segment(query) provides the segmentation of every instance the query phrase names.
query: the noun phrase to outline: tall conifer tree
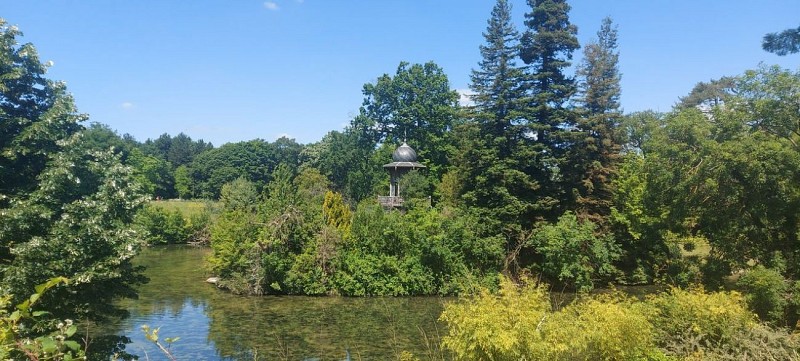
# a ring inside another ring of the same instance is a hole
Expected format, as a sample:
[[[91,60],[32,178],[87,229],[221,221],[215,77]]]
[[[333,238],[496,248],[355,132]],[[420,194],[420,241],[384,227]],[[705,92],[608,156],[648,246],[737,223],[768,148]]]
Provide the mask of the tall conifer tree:
[[[577,213],[582,216],[602,223],[603,218],[610,214],[612,192],[611,181],[616,172],[620,158],[621,143],[616,130],[621,119],[619,98],[621,93],[618,63],[619,55],[617,48],[617,31],[609,17],[602,20],[597,41],[584,46],[584,58],[578,69],[578,75],[581,79],[578,86],[579,102],[583,113],[578,124],[579,133],[581,138],[573,149],[570,169],[576,176],[575,186],[579,194],[577,200]]]
[[[493,219],[504,225],[518,225],[531,206],[522,198],[536,189],[536,183],[527,175],[519,171],[519,164],[515,158],[519,155],[519,146],[524,129],[519,126],[521,103],[524,97],[523,82],[523,71],[515,62],[519,53],[519,35],[511,20],[511,7],[507,0],[497,0],[492,12],[484,36],[487,42],[479,47],[483,59],[479,63],[479,69],[474,69],[471,76],[474,106],[472,114],[475,120],[470,136],[461,137],[461,150],[459,162],[464,180],[464,200],[470,205],[486,211],[485,218]]]
[[[571,65],[572,53],[580,47],[576,36],[578,27],[570,23],[568,15],[570,7],[565,0],[528,0],[531,11],[525,14],[525,24],[527,28],[521,39],[520,57],[529,67],[527,83],[528,96],[526,115],[528,128],[526,134],[530,144],[529,151],[523,154],[531,159],[522,169],[526,174],[534,175],[541,188],[536,200],[536,210],[534,214],[537,218],[555,219],[563,210],[564,205],[561,199],[571,196],[560,169],[566,164],[566,155],[573,143],[571,131],[575,124],[575,114],[564,106],[576,92],[575,80],[563,73]]]

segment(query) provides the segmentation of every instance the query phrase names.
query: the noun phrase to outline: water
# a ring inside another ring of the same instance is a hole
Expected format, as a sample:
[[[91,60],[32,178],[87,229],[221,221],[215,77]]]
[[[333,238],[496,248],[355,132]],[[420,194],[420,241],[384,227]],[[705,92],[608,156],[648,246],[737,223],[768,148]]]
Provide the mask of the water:
[[[362,298],[277,296],[253,297],[233,295],[204,282],[208,275],[204,267],[204,259],[209,253],[208,249],[183,246],[148,248],[137,259],[137,263],[147,267],[146,275],[152,280],[139,289],[139,300],[124,300],[119,303],[130,311],[131,317],[115,325],[115,331],[130,337],[133,341],[125,350],[143,359],[161,360],[166,358],[155,345],[145,339],[140,327],[144,324],[161,328],[159,337],[181,337],[170,348],[178,360],[344,360],[349,352],[352,360],[375,360],[396,359],[402,351],[409,351],[425,359],[441,358],[437,348],[439,337],[444,334],[443,326],[436,321],[447,299],[432,297],[395,298]]]

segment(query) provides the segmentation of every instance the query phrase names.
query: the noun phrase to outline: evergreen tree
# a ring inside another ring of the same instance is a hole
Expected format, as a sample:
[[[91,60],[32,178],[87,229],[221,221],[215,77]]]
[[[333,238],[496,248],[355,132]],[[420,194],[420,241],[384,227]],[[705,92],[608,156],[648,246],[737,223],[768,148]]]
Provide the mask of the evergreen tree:
[[[540,187],[533,215],[538,218],[555,219],[563,210],[559,200],[572,194],[564,194],[569,191],[560,172],[565,162],[566,154],[573,142],[570,132],[575,125],[575,115],[564,106],[576,92],[575,80],[564,74],[564,70],[571,65],[572,53],[580,47],[576,36],[578,27],[570,23],[568,15],[570,7],[565,0],[527,0],[532,10],[525,14],[525,24],[527,28],[521,39],[521,59],[529,66],[527,74],[526,85],[529,97],[526,102],[526,134],[527,151],[519,153],[527,162],[520,168],[525,174],[534,175]]]
[[[483,124],[484,131],[495,136],[506,136],[513,120],[517,112],[522,95],[522,69],[516,66],[515,60],[519,53],[519,35],[511,21],[511,6],[507,0],[498,0],[492,11],[484,37],[487,43],[479,47],[483,59],[479,63],[480,69],[472,71],[470,88],[475,94],[471,97],[475,104],[475,109],[482,115],[479,119]]]
[[[586,45],[584,49],[584,59],[578,70],[578,75],[582,78],[578,88],[579,100],[583,113],[579,120],[578,129],[581,138],[571,152],[571,167],[575,175],[579,177],[575,186],[579,192],[577,202],[577,212],[579,216],[602,222],[610,213],[612,193],[611,181],[616,173],[620,159],[621,141],[617,131],[621,118],[619,98],[621,93],[617,46],[617,30],[612,25],[612,20],[608,17],[603,19],[597,42]]]
[[[766,51],[774,53],[781,56],[800,52],[800,27],[794,29],[790,28],[778,33],[769,33],[764,36],[762,44],[762,48]]]
[[[523,69],[517,66],[515,61],[519,53],[519,36],[511,21],[511,6],[507,0],[498,0],[493,8],[484,37],[487,42],[479,47],[483,59],[479,63],[479,69],[472,71],[470,88],[476,93],[472,97],[475,103],[471,113],[475,121],[475,125],[466,125],[459,130],[460,152],[457,157],[463,184],[463,198],[468,205],[477,207],[485,213],[484,217],[498,221],[498,225],[521,224],[530,206],[523,198],[536,190],[536,184],[529,175],[519,171],[518,157],[523,153],[518,149],[523,137],[524,128],[519,125],[520,110],[524,96],[523,83]]]

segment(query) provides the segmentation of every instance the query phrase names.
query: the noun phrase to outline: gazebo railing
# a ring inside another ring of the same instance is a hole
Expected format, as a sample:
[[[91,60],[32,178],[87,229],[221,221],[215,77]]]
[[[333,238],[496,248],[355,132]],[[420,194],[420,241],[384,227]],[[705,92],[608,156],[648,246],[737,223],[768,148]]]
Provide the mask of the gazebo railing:
[[[378,196],[378,200],[381,205],[386,208],[395,208],[402,207],[404,203],[404,201],[402,197],[396,196]]]

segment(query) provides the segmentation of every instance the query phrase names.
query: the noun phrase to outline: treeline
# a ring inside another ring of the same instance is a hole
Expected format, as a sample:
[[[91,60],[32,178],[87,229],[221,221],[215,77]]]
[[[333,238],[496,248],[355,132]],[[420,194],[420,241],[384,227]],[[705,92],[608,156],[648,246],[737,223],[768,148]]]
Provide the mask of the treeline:
[[[400,64],[393,75],[385,74],[363,87],[364,102],[348,128],[330,132],[319,142],[303,146],[290,139],[246,141],[217,147],[181,134],[140,142],[100,125],[86,127],[63,83],[51,81],[32,44],[18,44],[19,30],[0,22],[0,275],[3,341],[0,354],[16,359],[31,354],[79,353],[68,340],[75,330],[54,327],[63,319],[102,322],[125,313],[110,302],[117,297],[134,297],[136,285],[146,281],[130,260],[151,235],[136,215],[152,197],[219,199],[223,206],[210,226],[211,266],[225,287],[245,293],[375,295],[462,294],[481,288],[497,289],[501,273],[520,283],[532,275],[561,289],[587,290],[610,283],[629,284],[658,283],[740,288],[750,309],[775,326],[796,327],[800,306],[800,115],[800,73],[769,66],[699,85],[669,113],[646,112],[621,114],[616,27],[609,18],[602,21],[596,41],[583,46],[584,56],[575,74],[568,74],[574,52],[578,50],[577,29],[569,20],[569,5],[563,0],[530,1],[522,33],[514,27],[509,2],[498,0],[489,19],[478,67],[472,72],[472,105],[461,108],[443,70],[434,63]],[[407,204],[403,211],[381,209],[375,196],[385,194],[389,178],[382,168],[402,140],[416,149],[427,170],[406,175],[401,186]],[[111,348],[120,347],[112,338],[102,343]],[[29,312],[34,304],[48,313]]]
[[[472,76],[473,105],[461,108],[443,70],[434,64],[401,64],[393,75],[386,74],[363,87],[364,105],[345,130],[329,132],[320,142],[300,147],[298,163],[285,162],[284,187],[243,174],[255,190],[246,223],[223,196],[225,222],[218,223],[211,235],[215,271],[245,292],[268,293],[405,294],[454,293],[491,283],[489,275],[503,273],[515,279],[529,273],[560,288],[588,290],[599,285],[662,283],[684,285],[701,283],[710,287],[737,286],[746,291],[761,317],[792,327],[797,323],[798,259],[798,134],[796,106],[800,76],[794,71],[765,67],[699,85],[668,113],[642,112],[625,115],[621,112],[616,28],[610,19],[603,19],[595,41],[583,47],[584,55],[574,74],[567,74],[577,44],[577,28],[568,21],[569,5],[563,1],[533,2],[521,34],[513,26],[509,2],[500,0],[493,9],[480,50],[482,58]],[[433,208],[364,216],[378,208],[374,196],[384,194],[389,179],[380,166],[389,162],[392,150],[403,140],[417,150],[428,171],[408,176],[406,189],[433,199]],[[336,230],[323,221],[323,193],[340,194],[350,216],[350,231]],[[321,176],[316,200],[305,197],[296,177],[310,172]],[[450,233],[453,224],[468,225],[469,235]],[[306,199],[297,204],[283,204],[274,200]],[[470,279],[451,285],[440,280]],[[418,275],[436,275],[436,282]]]

